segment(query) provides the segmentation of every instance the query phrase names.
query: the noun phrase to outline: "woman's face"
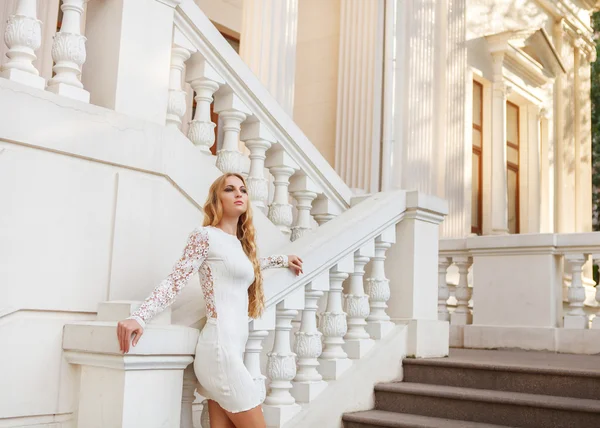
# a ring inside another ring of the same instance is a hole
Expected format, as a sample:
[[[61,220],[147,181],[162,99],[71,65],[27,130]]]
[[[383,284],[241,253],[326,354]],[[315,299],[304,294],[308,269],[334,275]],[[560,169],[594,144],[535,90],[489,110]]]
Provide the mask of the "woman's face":
[[[230,176],[226,178],[225,185],[219,196],[224,210],[224,216],[229,217],[238,217],[247,211],[248,205],[248,197],[247,190],[242,181],[237,176]]]

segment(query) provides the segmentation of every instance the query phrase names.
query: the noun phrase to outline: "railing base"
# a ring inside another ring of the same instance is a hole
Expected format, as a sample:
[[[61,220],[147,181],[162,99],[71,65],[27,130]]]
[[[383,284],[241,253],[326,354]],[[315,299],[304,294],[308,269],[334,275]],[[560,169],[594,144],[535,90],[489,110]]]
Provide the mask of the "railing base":
[[[350,359],[360,359],[364,357],[370,350],[374,345],[374,339],[359,339],[357,340],[347,340],[343,347],[344,350]]]
[[[315,382],[306,383],[302,382],[292,382],[293,386],[291,393],[297,402],[302,403],[308,403],[314,400],[327,386],[327,382],[323,381],[317,381]]]
[[[43,77],[39,76],[17,69],[6,69],[0,73],[0,77],[38,89],[44,90],[45,86],[45,80]]]
[[[394,327],[394,323],[390,321],[379,321],[377,322],[368,322],[368,324],[365,328],[371,337],[376,340],[379,340],[386,336],[390,332],[391,332]]]
[[[318,368],[319,373],[322,375],[324,380],[336,380],[347,370],[351,367],[353,363],[351,359],[345,358],[346,359],[327,360],[323,360],[319,359],[320,366]]]

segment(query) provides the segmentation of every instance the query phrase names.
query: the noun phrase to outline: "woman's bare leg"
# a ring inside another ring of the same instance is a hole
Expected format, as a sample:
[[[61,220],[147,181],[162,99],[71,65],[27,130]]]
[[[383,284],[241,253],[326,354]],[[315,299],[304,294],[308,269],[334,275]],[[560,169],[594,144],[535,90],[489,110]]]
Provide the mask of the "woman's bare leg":
[[[236,428],[235,426],[228,416],[225,410],[216,402],[212,400],[208,400],[208,409],[210,421],[210,428]]]
[[[259,406],[247,411],[236,413],[232,413],[225,411],[230,420],[232,421],[236,428],[266,428],[266,423],[262,411],[260,404]]]

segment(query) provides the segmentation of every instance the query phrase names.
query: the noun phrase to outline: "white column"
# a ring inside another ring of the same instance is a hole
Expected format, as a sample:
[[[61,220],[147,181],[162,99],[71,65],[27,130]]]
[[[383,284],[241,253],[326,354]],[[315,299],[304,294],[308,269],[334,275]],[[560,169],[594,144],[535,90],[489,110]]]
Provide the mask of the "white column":
[[[458,268],[459,274],[459,281],[455,291],[455,295],[457,302],[457,306],[450,319],[452,325],[467,325],[472,324],[472,314],[468,306],[471,298],[472,292],[471,288],[468,285],[468,275],[469,269],[473,262],[472,258],[467,256],[457,256],[452,259],[454,263]]]
[[[240,41],[240,56],[288,114],[292,116],[295,78],[298,10],[298,0],[245,0],[243,4],[242,27]]]
[[[525,233],[540,233],[541,229],[541,214],[540,210],[541,204],[541,169],[540,160],[541,156],[540,149],[541,145],[540,120],[540,110],[538,106],[531,105],[527,107],[528,138],[523,142],[528,145],[524,149],[528,151],[527,156],[527,168],[524,170],[527,171],[527,215],[526,213],[527,223]]]
[[[354,271],[354,258],[352,254],[339,262],[329,271],[330,288],[328,293],[326,311],[321,314],[320,323],[320,327],[324,337],[323,344],[324,348],[319,359],[319,370],[325,380],[335,380],[352,365],[352,361],[348,357],[343,347],[345,343],[344,337],[347,332],[347,314],[343,311],[342,302],[343,282],[348,278],[349,274]]]
[[[267,394],[263,407],[267,426],[281,426],[301,409],[291,394],[292,381],[296,375],[296,354],[291,351],[290,334],[292,327],[291,323],[298,313],[297,309],[289,309],[285,302],[281,302],[277,305],[275,337],[272,352],[268,353],[267,374],[270,380],[270,389]]]
[[[316,313],[318,306],[318,300],[324,293],[320,290],[316,290],[312,288],[312,284],[306,285],[305,302],[305,307],[302,313],[300,330],[295,333],[296,339],[294,350],[298,357],[297,365],[298,369],[294,379],[292,393],[297,402],[302,402],[306,403],[315,399],[318,394],[324,390],[327,385],[323,380],[322,376],[317,370],[319,363],[317,359],[321,355],[322,349],[322,333],[317,330]]]
[[[317,196],[320,190],[311,179],[302,173],[298,173],[292,177],[289,191],[296,201],[297,215],[296,225],[292,227],[292,231],[291,240],[294,241],[300,238],[308,231],[312,230],[312,221],[310,212],[312,207],[313,202]]]
[[[215,133],[214,129],[216,124],[211,121],[210,107],[213,101],[213,94],[225,83],[221,76],[212,68],[200,54],[197,53],[192,55],[186,64],[186,81],[190,83],[195,94],[196,106],[195,113],[188,132],[188,138],[203,152],[207,154],[211,154],[210,150],[215,142]]]
[[[445,112],[445,102],[441,96],[445,93],[446,75],[445,52],[446,46],[445,29],[446,25],[445,2],[434,0],[398,2],[398,21],[396,27],[396,86],[394,118],[395,128],[395,140],[392,156],[386,160],[390,165],[388,169],[393,174],[392,185],[396,188],[415,190],[438,196],[444,196],[445,184],[445,146],[443,133],[446,127]]]
[[[40,89],[44,89],[45,81],[39,74],[33,63],[36,58],[35,52],[41,45],[41,22],[37,18],[37,0],[19,0],[16,7],[15,13],[8,18],[8,22],[4,34],[4,40],[8,48],[7,54],[8,60],[0,69],[0,76],[8,79]]]
[[[494,73],[492,85],[492,118],[491,129],[492,127],[490,148],[491,156],[491,206],[489,211],[491,219],[491,234],[508,234],[507,171],[506,132],[506,104],[507,88],[504,82],[503,73],[504,50],[500,50],[492,52],[493,58]]]
[[[215,96],[214,112],[218,113],[223,125],[223,140],[221,149],[217,153],[217,159],[216,166],[224,173],[234,172],[235,173],[241,173],[243,169],[243,156],[239,149],[240,141],[241,124],[251,113],[239,98],[231,92],[223,92],[219,91]]]
[[[354,252],[354,271],[350,275],[348,293],[344,295],[345,303],[345,311],[348,316],[347,322],[348,326],[348,331],[344,338],[346,342],[343,348],[351,359],[359,359],[363,357],[374,344],[365,328],[367,326],[366,317],[370,314],[369,301],[369,297],[364,291],[364,282],[365,266],[375,254],[373,241]]]
[[[250,152],[250,170],[247,180],[249,196],[255,207],[264,211],[269,194],[268,180],[265,176],[265,166],[266,152],[275,142],[275,138],[266,128],[261,122],[255,122],[247,123],[242,127],[241,138]]]
[[[268,335],[268,331],[264,330],[254,330],[250,329],[249,336],[246,345],[244,356],[244,363],[251,375],[255,383],[261,392],[261,402],[263,402],[266,396],[266,376],[262,375],[261,368],[260,357],[263,349],[262,344]]]
[[[567,313],[564,317],[564,328],[575,329],[588,329],[588,318],[583,309],[585,298],[585,290],[583,286],[582,277],[583,266],[587,259],[584,254],[565,254],[564,259],[565,265],[569,270],[571,274],[571,284],[568,289],[568,309]]]
[[[166,125],[172,127],[179,129],[182,123],[182,119],[185,114],[187,106],[186,93],[182,88],[183,73],[186,61],[190,58],[191,52],[186,48],[178,46],[173,46],[171,57],[169,82],[168,99],[166,121]]]
[[[406,192],[406,210],[403,219],[396,226],[397,243],[388,250],[386,261],[386,274],[390,280],[391,294],[388,304],[388,313],[394,322],[408,325],[407,355],[418,357],[444,356],[448,354],[449,340],[449,322],[438,320],[438,280],[437,267],[439,260],[439,226],[447,209],[444,201],[418,192]]]
[[[192,405],[195,399],[194,393],[198,382],[194,371],[193,364],[187,367],[184,371],[181,407],[181,415],[180,428],[194,428],[193,423],[193,414]]]
[[[274,178],[274,194],[272,203],[269,205],[268,218],[286,235],[291,235],[291,228],[293,220],[292,206],[289,202],[289,182],[290,178],[298,168],[297,165],[278,143],[270,149],[267,155],[266,166]]]
[[[175,0],[164,1],[148,0],[131,1],[127,0],[95,1],[88,2],[86,13],[87,60],[82,75],[82,82],[91,95],[91,103],[111,109],[121,113],[164,125],[167,111],[171,52],[173,43],[174,7],[179,1]]]
[[[470,92],[466,89],[473,83],[469,81],[468,52],[466,40],[466,0],[448,0],[447,35],[447,61],[446,84],[447,92],[445,96],[446,110],[446,161],[453,166],[445,169],[445,196],[449,206],[449,214],[441,226],[441,235],[446,238],[453,237],[465,237],[471,233],[471,188],[468,179],[471,169],[472,140],[471,133],[471,120],[466,113],[467,97]]]
[[[338,80],[338,91],[335,152],[335,169],[350,187],[368,193],[379,191],[379,171],[383,69],[383,51],[384,1],[342,1],[341,5]]]
[[[48,91],[84,102],[90,102],[90,93],[84,89],[81,80],[82,65],[86,62],[86,38],[81,33],[81,22],[86,0],[64,0],[61,8],[63,12],[63,19],[60,31],[55,35],[52,47],[52,56],[55,63],[53,70],[55,74],[48,82]]]
[[[440,256],[438,263],[438,320],[443,321],[450,321],[450,314],[448,310],[447,302],[450,296],[450,292],[448,287],[447,278],[447,272],[452,260],[451,258],[447,257]]]
[[[366,292],[369,297],[370,313],[366,319],[368,325],[366,329],[372,339],[382,339],[388,332],[392,330],[393,325],[388,314],[386,313],[387,305],[391,293],[388,279],[386,278],[385,269],[386,252],[396,241],[396,234],[395,225],[380,235],[375,241],[375,254],[372,260],[371,276],[366,281]]]

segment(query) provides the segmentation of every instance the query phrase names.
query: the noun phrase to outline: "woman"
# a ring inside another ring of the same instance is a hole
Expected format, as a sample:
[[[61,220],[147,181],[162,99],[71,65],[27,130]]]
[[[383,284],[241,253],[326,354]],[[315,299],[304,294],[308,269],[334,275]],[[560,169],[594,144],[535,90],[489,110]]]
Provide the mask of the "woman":
[[[248,336],[248,316],[255,318],[260,316],[264,308],[264,299],[261,270],[272,267],[288,267],[298,276],[302,271],[302,260],[296,256],[275,256],[259,259],[256,253],[255,234],[245,181],[241,175],[229,173],[220,177],[212,184],[204,210],[205,215],[204,226],[196,229],[190,234],[182,256],[170,274],[129,318],[118,323],[117,333],[121,351],[125,353],[129,352],[129,342],[133,336],[132,346],[136,345],[143,333],[144,326],[151,318],[171,304],[193,274],[199,271],[206,307],[207,322],[200,335],[196,349],[194,370],[200,384],[199,393],[207,398],[211,428],[264,428],[265,422],[260,406],[261,394],[243,363],[243,354]]]

